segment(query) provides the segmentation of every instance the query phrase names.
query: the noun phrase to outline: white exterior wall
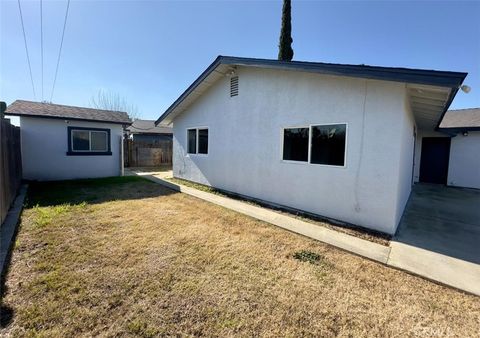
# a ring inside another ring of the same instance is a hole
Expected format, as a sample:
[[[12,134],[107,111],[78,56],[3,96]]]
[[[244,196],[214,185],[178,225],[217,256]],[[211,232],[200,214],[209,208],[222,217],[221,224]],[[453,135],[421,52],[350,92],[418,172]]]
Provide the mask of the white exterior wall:
[[[460,134],[452,138],[451,143],[448,178],[448,184],[452,186],[475,188],[480,189],[480,131],[470,131],[466,137]]]
[[[22,154],[23,178],[30,180],[55,180],[117,176],[121,174],[120,144],[122,135],[122,125],[116,124],[69,120],[53,119],[25,117],[21,117],[20,122]],[[108,156],[101,155],[91,156],[67,156],[68,146],[68,136],[67,127],[79,127],[102,128],[111,129],[111,147],[112,155]]]
[[[299,209],[388,233],[394,233],[410,190],[413,155],[413,127],[406,101],[405,84],[315,74],[239,67],[239,96],[231,98],[229,94],[229,78],[223,78],[199,98],[196,102],[174,120],[174,176],[271,202]],[[345,168],[282,161],[282,127],[332,123],[348,123],[346,164]],[[186,129],[192,127],[209,127],[209,151],[207,155],[186,155]]]
[[[405,111],[404,118],[401,125],[398,126],[401,132],[400,147],[400,164],[398,168],[398,192],[396,220],[397,224],[399,223],[410,194],[413,183],[414,170],[413,165],[414,161],[415,139],[415,134],[416,128],[415,119],[408,100],[405,95],[405,105],[404,107]]]

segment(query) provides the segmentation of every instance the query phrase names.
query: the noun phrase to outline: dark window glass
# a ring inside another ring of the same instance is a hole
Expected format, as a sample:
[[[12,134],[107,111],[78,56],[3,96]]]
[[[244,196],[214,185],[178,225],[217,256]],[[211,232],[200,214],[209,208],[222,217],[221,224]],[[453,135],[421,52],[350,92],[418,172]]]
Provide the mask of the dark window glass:
[[[197,153],[196,152],[196,129],[189,129],[188,132],[188,153],[193,154]]]
[[[201,154],[208,154],[208,129],[199,129],[198,132],[198,153]]]
[[[72,130],[72,150],[77,151],[89,151],[90,149],[89,135],[89,131],[76,130]]]
[[[308,148],[309,128],[290,128],[284,129],[283,152],[283,160],[302,161],[308,161]]]
[[[338,124],[336,125],[330,125],[312,126],[311,163],[318,164],[344,166],[345,162],[346,124]]]

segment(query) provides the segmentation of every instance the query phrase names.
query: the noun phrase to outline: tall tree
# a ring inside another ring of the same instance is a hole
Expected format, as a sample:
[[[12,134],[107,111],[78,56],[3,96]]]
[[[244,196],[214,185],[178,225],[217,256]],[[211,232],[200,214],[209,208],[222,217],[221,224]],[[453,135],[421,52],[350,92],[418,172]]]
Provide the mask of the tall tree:
[[[138,119],[138,110],[137,106],[128,102],[125,98],[120,96],[118,93],[114,93],[109,91],[99,90],[97,94],[91,97],[90,106],[97,109],[101,109],[117,111],[122,111],[126,112],[132,120]]]
[[[287,61],[291,61],[293,57],[294,53],[291,45],[292,45],[293,40],[291,36],[291,0],[283,0],[282,18],[281,31],[279,43],[279,47],[278,60]]]

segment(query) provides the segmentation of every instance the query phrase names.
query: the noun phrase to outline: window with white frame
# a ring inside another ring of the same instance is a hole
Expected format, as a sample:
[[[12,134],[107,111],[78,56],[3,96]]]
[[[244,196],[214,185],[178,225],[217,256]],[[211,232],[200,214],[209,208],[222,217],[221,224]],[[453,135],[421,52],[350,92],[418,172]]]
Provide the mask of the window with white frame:
[[[303,127],[283,128],[283,160],[290,161],[306,162],[312,164],[318,164],[336,166],[345,166],[346,140],[347,124],[328,124],[326,125],[312,125]]]
[[[77,127],[68,127],[68,151],[67,155],[111,155],[110,142],[110,129],[89,128]]]
[[[346,132],[346,124],[334,124],[332,125],[325,125],[311,126],[311,148],[310,163],[338,166],[345,166]]]
[[[208,154],[208,128],[191,128],[187,130],[187,154],[201,154],[205,155]]]
[[[187,132],[188,143],[187,148],[187,152],[190,154],[196,154],[197,152],[197,146],[196,148],[197,142],[197,130],[195,129],[188,129]]]
[[[303,127],[301,128],[285,128],[283,135],[283,160],[308,162],[308,153],[309,131],[309,127]]]

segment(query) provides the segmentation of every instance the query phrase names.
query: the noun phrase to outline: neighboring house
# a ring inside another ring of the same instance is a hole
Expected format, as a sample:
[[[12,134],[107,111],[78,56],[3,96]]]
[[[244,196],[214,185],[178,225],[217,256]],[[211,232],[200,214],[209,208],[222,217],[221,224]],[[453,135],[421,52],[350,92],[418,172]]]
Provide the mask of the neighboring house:
[[[474,108],[470,109],[452,110],[447,112],[440,125],[440,130],[452,136],[450,148],[447,183],[452,186],[467,187],[480,189],[480,108]]]
[[[166,127],[156,126],[154,120],[135,120],[127,130],[129,140],[125,144],[125,166],[132,167],[153,167],[171,165],[172,161],[172,144],[173,132],[171,127]]]
[[[358,225],[391,234],[395,233],[410,193],[419,162],[414,160],[416,144],[420,143],[422,134],[434,133],[467,74],[467,73],[395,68],[257,59],[219,56],[163,114],[155,123],[165,125],[173,124],[174,139],[173,170],[174,176],[250,197]],[[427,149],[422,156],[430,157],[432,149]],[[434,176],[435,167],[427,175]]]
[[[5,114],[19,116],[20,122],[23,173],[24,179],[33,180],[53,180],[117,176],[122,174],[121,147],[124,127],[132,123],[125,112],[111,111],[44,103],[17,100],[8,107]]]
[[[173,131],[171,127],[156,126],[154,120],[134,120],[132,124],[126,128],[128,133],[129,137],[135,141],[155,142],[158,141],[171,141],[173,136]]]

